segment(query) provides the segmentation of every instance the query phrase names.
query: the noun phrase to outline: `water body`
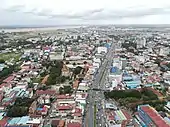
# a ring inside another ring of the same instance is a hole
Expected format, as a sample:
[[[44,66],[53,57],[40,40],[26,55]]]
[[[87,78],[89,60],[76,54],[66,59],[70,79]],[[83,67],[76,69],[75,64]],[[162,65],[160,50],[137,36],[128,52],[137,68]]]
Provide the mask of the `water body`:
[[[36,26],[30,27],[32,26],[28,27],[30,26],[14,26],[0,27],[0,31],[9,32],[21,32],[36,31],[48,31],[60,29],[66,29],[77,28],[84,27],[86,26],[74,25],[67,25],[65,26]]]

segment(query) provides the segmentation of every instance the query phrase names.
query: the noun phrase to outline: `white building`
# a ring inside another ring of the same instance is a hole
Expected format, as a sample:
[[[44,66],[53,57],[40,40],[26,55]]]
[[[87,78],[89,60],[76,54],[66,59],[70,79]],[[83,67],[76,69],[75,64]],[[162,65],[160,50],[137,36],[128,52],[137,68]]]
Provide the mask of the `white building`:
[[[165,56],[169,54],[170,52],[170,51],[169,47],[163,47],[165,48],[160,48],[159,55]]]
[[[63,60],[64,56],[64,53],[62,51],[61,53],[51,52],[49,56],[51,61],[58,60]]]
[[[103,52],[106,53],[107,53],[107,48],[105,47],[98,47],[97,49],[97,53],[99,53],[99,54]]]

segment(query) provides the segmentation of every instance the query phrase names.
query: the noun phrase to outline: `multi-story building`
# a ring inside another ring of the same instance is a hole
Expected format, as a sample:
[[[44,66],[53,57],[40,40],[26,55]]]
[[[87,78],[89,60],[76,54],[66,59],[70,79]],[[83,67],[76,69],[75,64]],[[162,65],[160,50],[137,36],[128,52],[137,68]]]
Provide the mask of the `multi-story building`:
[[[138,114],[141,119],[146,125],[148,127],[170,127],[170,125],[167,123],[166,122],[158,113],[154,108],[148,105],[139,105],[137,109],[139,114]]]

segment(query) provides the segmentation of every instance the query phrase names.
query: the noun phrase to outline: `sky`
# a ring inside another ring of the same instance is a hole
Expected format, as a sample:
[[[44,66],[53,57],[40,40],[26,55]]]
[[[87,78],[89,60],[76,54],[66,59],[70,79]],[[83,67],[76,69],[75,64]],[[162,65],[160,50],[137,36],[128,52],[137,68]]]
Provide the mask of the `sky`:
[[[70,25],[89,24],[93,25],[104,24],[170,24],[170,0],[0,0],[0,26],[25,25]]]

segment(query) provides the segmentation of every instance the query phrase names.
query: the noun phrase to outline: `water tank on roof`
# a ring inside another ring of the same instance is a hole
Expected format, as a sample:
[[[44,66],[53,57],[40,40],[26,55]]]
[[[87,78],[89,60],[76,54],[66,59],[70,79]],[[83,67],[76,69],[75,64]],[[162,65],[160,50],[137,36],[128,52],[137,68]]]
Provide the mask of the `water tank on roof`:
[[[117,68],[116,67],[112,67],[111,69],[111,73],[115,73],[117,70]]]
[[[108,49],[110,48],[110,46],[107,42],[104,46]]]

